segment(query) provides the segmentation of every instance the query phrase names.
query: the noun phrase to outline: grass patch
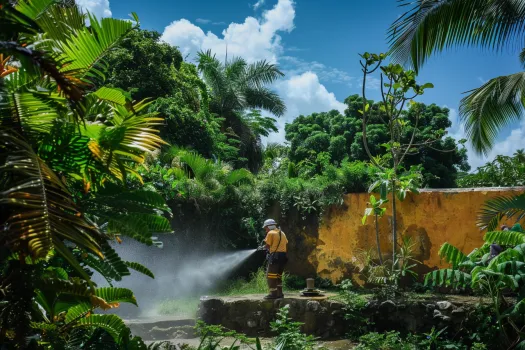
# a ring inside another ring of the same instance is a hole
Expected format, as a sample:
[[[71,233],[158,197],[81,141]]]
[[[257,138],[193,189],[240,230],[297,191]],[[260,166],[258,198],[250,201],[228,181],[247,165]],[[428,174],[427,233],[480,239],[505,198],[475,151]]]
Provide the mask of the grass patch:
[[[256,294],[268,294],[268,286],[266,277],[266,273],[265,269],[261,267],[255,272],[251,274],[248,280],[243,279],[239,279],[232,281],[228,282],[226,286],[219,291],[218,295],[233,296],[237,295]],[[295,289],[287,287],[287,282],[288,274],[285,272],[283,275],[283,281],[284,291],[291,291]]]
[[[156,306],[156,310],[159,315],[171,315],[182,316],[195,317],[199,306],[200,300],[199,298],[186,298],[182,299],[168,299],[160,301]]]

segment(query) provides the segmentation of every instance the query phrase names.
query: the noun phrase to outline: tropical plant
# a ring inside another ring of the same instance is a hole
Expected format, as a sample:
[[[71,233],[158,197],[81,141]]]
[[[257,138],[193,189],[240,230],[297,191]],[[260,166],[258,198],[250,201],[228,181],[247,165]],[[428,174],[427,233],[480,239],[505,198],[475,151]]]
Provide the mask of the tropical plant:
[[[367,218],[373,215],[375,220],[376,243],[378,252],[378,256],[380,264],[383,264],[382,252],[380,247],[379,228],[379,218],[383,217],[386,211],[386,208],[382,207],[384,204],[388,203],[388,199],[377,199],[374,195],[370,195],[370,202],[366,203],[371,206],[367,208],[366,207],[364,215],[362,219],[362,225],[366,224]]]
[[[315,338],[310,335],[305,335],[300,329],[303,323],[295,322],[289,318],[289,305],[286,305],[278,311],[276,320],[270,323],[271,330],[278,335],[274,341],[276,348],[291,350],[310,350],[314,348],[315,344]]]
[[[436,1],[432,0],[402,1],[401,6],[413,6],[392,24],[390,31],[391,53],[395,62],[411,64],[417,72],[428,58],[434,54],[455,46],[477,46],[493,50],[500,50],[504,48],[521,49],[524,35],[525,11],[522,1],[508,0],[472,0],[468,1],[458,0]],[[470,91],[468,95],[462,99],[460,107],[460,117],[465,126],[465,131],[473,146],[477,152],[486,154],[493,147],[499,131],[508,124],[520,120],[523,116],[523,72],[492,78],[480,87]],[[519,60],[524,61],[525,56],[522,50]]]
[[[431,147],[440,141],[444,131],[439,129],[430,137],[415,143],[416,137],[419,133],[419,121],[424,111],[423,106],[414,102],[414,98],[423,94],[426,89],[434,87],[430,82],[422,85],[417,84],[415,71],[406,70],[399,64],[390,64],[382,66],[383,61],[388,57],[384,54],[371,54],[367,52],[361,55],[362,61],[360,61],[363,73],[362,88],[362,109],[358,111],[362,116],[362,138],[365,151],[374,166],[383,171],[387,168],[391,169],[391,174],[388,175],[392,194],[398,194],[397,186],[399,181],[400,170],[404,163],[406,157],[410,154],[416,154],[426,147]],[[371,120],[377,118],[388,127],[389,140],[381,145],[387,150],[385,155],[378,154],[374,155],[370,151],[367,133],[367,127]],[[380,70],[381,92],[383,103],[379,105],[379,113],[373,111],[370,104],[366,98],[366,88],[367,78],[379,69]],[[392,225],[393,261],[396,262],[397,227],[396,196],[392,195]],[[408,104],[415,108],[413,116],[410,118],[405,115],[403,107]],[[407,141],[401,140],[401,135],[407,131],[410,136]]]
[[[159,148],[162,142],[154,128],[160,120],[154,116],[142,114],[145,102],[133,103],[127,93],[117,89],[93,88],[104,76],[105,64],[103,58],[134,26],[133,22],[108,18],[100,20],[89,14],[83,14],[77,6],[52,0],[23,0],[15,3],[2,0],[0,16],[0,52],[2,56],[2,76],[0,80],[0,174],[0,213],[2,253],[0,261],[1,272],[0,341],[3,345],[26,348],[29,335],[31,344],[39,343],[74,349],[111,343],[117,346],[131,349],[144,346],[140,338],[132,337],[121,319],[115,315],[95,314],[93,310],[114,308],[121,302],[137,303],[131,291],[123,288],[97,288],[90,278],[90,267],[99,272],[109,281],[118,280],[132,268],[153,277],[152,272],[140,264],[122,261],[108,243],[111,238],[125,234],[151,244],[150,233],[169,230],[168,220],[158,214],[157,210],[168,211],[163,199],[151,192],[125,188],[129,174],[141,180],[133,166],[144,161],[144,153]]]
[[[443,286],[458,289],[468,289],[476,290],[490,297],[500,334],[508,344],[524,344],[521,338],[522,330],[525,326],[523,322],[523,306],[525,302],[523,298],[525,271],[525,233],[517,231],[510,230],[508,231],[490,231],[485,234],[484,239],[485,243],[482,247],[474,249],[470,254],[466,255],[457,248],[446,242],[439,250],[439,256],[451,265],[451,268],[436,270],[426,275],[425,284],[435,286]],[[509,302],[504,295],[510,291],[517,294],[517,303]],[[504,250],[498,254],[491,247],[495,244],[502,246]]]
[[[525,183],[525,163],[523,150],[517,150],[512,157],[500,155],[496,156],[494,160],[481,167],[478,167],[475,173],[466,174],[458,179],[458,187],[500,187],[523,186]]]
[[[276,93],[266,87],[284,75],[276,66],[265,61],[260,61],[250,64],[241,58],[234,58],[221,63],[211,51],[198,53],[198,68],[210,90],[210,112],[214,113],[224,119],[223,130],[232,138],[239,142],[239,151],[240,163],[234,166],[239,167],[246,166],[252,171],[257,171],[261,165],[262,157],[261,149],[257,136],[249,126],[251,122],[242,116],[247,109],[258,109],[267,111],[277,116],[282,116],[286,110],[285,104]]]

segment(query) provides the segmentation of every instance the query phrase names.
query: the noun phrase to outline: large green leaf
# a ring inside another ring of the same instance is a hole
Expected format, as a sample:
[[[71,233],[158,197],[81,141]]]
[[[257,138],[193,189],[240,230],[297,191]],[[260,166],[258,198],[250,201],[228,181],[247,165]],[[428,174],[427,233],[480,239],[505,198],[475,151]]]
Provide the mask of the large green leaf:
[[[92,93],[99,99],[124,106],[130,105],[131,100],[131,94],[121,89],[115,88],[101,87],[96,91]]]
[[[58,177],[34,152],[30,146],[19,137],[4,131],[0,131],[0,137],[4,143],[0,147],[0,151],[9,152],[5,164],[0,167],[0,173],[16,175],[19,180],[15,183],[10,184],[11,187],[0,193],[0,204],[9,205],[12,214],[7,220],[6,224],[9,228],[8,233],[4,238],[6,244],[10,246],[13,251],[28,251],[34,258],[44,257],[49,253],[55,241],[65,239],[98,255],[102,256],[98,240],[102,240],[102,236],[95,226],[85,218],[78,209],[66,187]],[[62,247],[58,247],[57,252],[67,254]]]
[[[510,231],[493,231],[491,232],[487,232],[484,237],[484,241],[488,243],[495,243],[501,245],[507,245],[514,246],[525,243],[525,234],[520,232]]]
[[[425,285],[440,286],[444,286],[458,288],[464,288],[470,286],[471,280],[471,275],[467,273],[458,270],[448,269],[441,269],[428,273],[425,277]]]
[[[467,256],[464,254],[457,248],[448,243],[444,243],[437,254],[441,257],[439,258],[445,259],[448,263],[452,264],[453,268],[456,268],[460,264],[466,260],[467,260]]]
[[[119,42],[133,27],[132,21],[109,18],[104,18],[100,20],[89,14],[90,28],[83,27],[74,31],[74,35],[63,41],[56,43],[61,52],[59,57],[64,60],[72,63],[61,68],[61,72],[83,79],[93,80],[93,78],[103,78],[102,70],[105,69],[102,59],[112,48],[116,46]]]

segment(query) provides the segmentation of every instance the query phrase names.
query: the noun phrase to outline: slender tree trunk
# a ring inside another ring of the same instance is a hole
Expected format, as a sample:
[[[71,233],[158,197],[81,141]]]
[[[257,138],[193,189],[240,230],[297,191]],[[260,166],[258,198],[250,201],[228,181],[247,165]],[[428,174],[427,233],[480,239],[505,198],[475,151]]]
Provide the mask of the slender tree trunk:
[[[379,260],[381,265],[383,265],[383,261],[382,256],[380,245],[379,230],[378,216],[379,215],[375,214],[375,221],[376,237],[377,247]]]
[[[392,241],[393,256],[392,254],[393,259],[392,264],[393,262],[393,269],[397,266],[396,262],[397,234],[397,225],[396,204],[396,185],[395,181],[396,177],[395,177],[393,182],[392,183],[392,235],[393,243]]]

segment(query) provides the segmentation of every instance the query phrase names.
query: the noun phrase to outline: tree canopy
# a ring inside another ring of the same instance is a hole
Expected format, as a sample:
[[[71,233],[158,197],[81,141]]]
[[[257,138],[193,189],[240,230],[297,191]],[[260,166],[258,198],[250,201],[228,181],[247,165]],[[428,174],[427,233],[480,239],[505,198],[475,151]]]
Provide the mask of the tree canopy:
[[[106,85],[120,88],[131,93],[133,98],[139,100],[147,98],[169,97],[177,86],[177,80],[174,75],[174,71],[179,69],[183,60],[181,53],[177,48],[160,41],[160,32],[138,29],[127,34],[126,38],[113,50],[109,53],[106,59],[108,69]]]
[[[359,111],[362,107],[362,98],[354,94],[346,99],[347,108],[343,114],[335,110],[323,113],[314,113],[308,116],[300,116],[285,127],[286,138],[290,143],[290,160],[298,165],[299,169],[314,174],[319,174],[329,164],[340,164],[344,159],[353,160],[369,160],[363,147],[361,126],[362,120]],[[458,147],[458,143],[452,137],[446,137],[446,129],[452,125],[448,117],[449,109],[433,105],[418,105],[423,108],[418,127],[422,132],[416,133],[415,146],[427,140],[438,138],[431,146],[419,149],[413,154],[408,155],[405,161],[405,167],[408,168],[413,165],[422,164],[426,185],[430,187],[454,187],[458,171],[465,171],[469,169],[465,150]],[[387,127],[381,120],[380,103],[369,102],[370,106],[371,120],[367,128],[367,134],[371,153],[376,156],[386,154],[384,144],[390,141]],[[411,106],[403,116],[407,123],[414,123],[414,110],[415,106]],[[408,139],[411,135],[410,129],[402,138],[408,143]]]

